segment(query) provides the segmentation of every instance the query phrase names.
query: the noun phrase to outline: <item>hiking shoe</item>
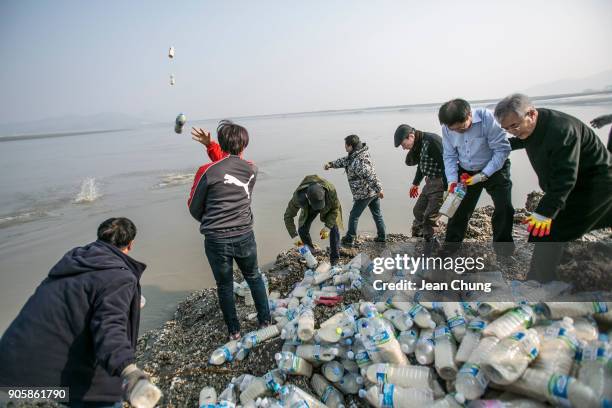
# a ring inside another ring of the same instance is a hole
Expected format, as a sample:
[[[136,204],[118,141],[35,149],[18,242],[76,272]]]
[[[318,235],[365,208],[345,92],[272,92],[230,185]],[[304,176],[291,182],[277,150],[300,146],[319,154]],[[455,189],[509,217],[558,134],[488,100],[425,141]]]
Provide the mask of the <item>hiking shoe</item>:
[[[354,239],[348,236],[346,236],[341,239],[341,243],[343,246],[350,247],[354,246]]]
[[[378,236],[373,240],[376,242],[387,242],[387,238],[384,236],[382,237]]]

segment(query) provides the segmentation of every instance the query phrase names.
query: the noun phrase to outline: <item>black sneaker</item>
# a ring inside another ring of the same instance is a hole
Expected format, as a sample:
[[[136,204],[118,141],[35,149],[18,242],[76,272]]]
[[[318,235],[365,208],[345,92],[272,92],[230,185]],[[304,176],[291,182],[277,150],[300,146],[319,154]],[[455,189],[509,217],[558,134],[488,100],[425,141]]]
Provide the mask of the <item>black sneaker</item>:
[[[343,246],[350,247],[354,246],[354,239],[348,236],[346,236],[341,239],[341,243]]]
[[[387,238],[384,236],[382,237],[378,236],[373,240],[376,242],[387,242]]]

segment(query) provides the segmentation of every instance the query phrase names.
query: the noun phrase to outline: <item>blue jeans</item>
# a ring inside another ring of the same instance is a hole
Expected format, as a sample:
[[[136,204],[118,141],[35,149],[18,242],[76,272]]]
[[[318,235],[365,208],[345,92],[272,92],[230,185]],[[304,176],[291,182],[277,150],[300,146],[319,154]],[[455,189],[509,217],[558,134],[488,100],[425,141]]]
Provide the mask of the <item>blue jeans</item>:
[[[250,289],[256,307],[259,324],[263,324],[271,321],[269,306],[264,283],[258,268],[257,249],[253,231],[239,236],[219,239],[205,238],[205,252],[212,270],[217,286],[217,291],[221,310],[230,334],[240,332],[240,325],[236,313],[233,289],[233,262],[235,261]]]
[[[369,207],[376,225],[377,235],[380,239],[385,237],[385,227],[380,206],[380,198],[376,196],[367,198],[358,200],[354,200],[352,208],[349,217],[348,229],[346,235],[347,238],[352,241],[356,237],[359,218],[367,206]]]
[[[311,252],[314,248],[310,234],[310,230],[312,223],[316,217],[320,212],[311,209],[307,218],[304,224],[298,228],[298,233],[303,243],[308,246]],[[338,227],[334,226],[330,231],[330,237],[329,235],[330,245],[330,262],[335,265],[339,259],[340,239],[340,235]]]

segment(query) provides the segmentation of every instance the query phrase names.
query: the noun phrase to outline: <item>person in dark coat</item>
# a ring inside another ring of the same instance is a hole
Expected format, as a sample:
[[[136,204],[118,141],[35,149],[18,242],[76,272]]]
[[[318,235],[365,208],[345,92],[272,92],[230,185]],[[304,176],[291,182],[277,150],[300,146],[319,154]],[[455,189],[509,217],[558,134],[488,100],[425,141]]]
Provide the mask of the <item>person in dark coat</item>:
[[[524,148],[531,164],[538,177],[539,185],[545,193],[534,212],[525,220],[530,234],[529,241],[539,243],[562,242],[576,240],[589,231],[612,226],[612,158],[603,143],[587,125],[570,115],[551,109],[535,108],[527,96],[520,94],[514,94],[505,98],[496,105],[495,114],[504,129],[516,137],[509,139],[513,150]],[[562,255],[563,245],[536,244],[528,278],[545,282],[556,279],[556,269]]]
[[[98,239],[90,244],[69,250],[50,271],[0,339],[0,387],[69,387],[70,406],[121,406],[122,395],[128,397],[139,379],[148,380],[148,376],[135,366],[135,352],[139,326],[141,293],[139,282],[146,265],[135,260],[128,255],[133,246],[136,228],[128,218],[110,218],[100,225],[97,232]],[[122,383],[127,384],[127,389],[122,389]]]
[[[419,131],[408,125],[402,124],[396,130],[394,136],[394,145],[408,151],[405,162],[409,166],[418,166],[409,193],[410,198],[418,198],[413,210],[414,219],[412,227],[412,237],[423,237],[427,243],[432,243],[438,230],[439,210],[443,202],[443,196],[447,186],[446,178],[444,170],[442,138],[437,134]],[[425,178],[425,186],[419,195],[419,185]]]

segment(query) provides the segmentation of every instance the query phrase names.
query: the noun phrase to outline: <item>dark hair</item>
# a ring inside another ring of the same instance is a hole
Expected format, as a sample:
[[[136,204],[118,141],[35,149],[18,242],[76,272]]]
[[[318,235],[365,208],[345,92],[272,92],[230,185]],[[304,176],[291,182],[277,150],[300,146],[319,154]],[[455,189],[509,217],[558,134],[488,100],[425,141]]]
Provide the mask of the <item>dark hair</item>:
[[[125,248],[133,241],[136,235],[136,227],[132,221],[127,218],[121,217],[110,218],[101,223],[97,231],[97,238],[99,240],[112,245],[118,248]]]
[[[360,140],[358,136],[353,134],[348,136],[344,139],[346,145],[350,146],[355,150],[360,144]]]
[[[230,154],[237,155],[241,154],[248,145],[249,139],[248,131],[243,127],[228,120],[221,120],[217,128],[217,132],[219,144],[222,150]]]
[[[440,107],[438,115],[439,121],[442,125],[450,126],[457,123],[461,123],[466,121],[471,111],[470,105],[466,100],[460,99],[454,99],[445,103]]]

